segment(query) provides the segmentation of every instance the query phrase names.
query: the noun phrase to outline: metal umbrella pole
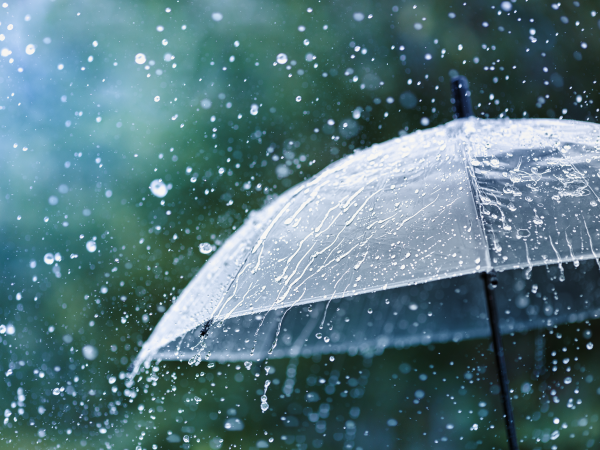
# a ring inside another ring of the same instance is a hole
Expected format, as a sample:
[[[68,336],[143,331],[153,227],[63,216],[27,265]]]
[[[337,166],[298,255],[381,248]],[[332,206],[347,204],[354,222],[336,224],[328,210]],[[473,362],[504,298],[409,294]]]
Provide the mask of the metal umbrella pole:
[[[488,314],[490,325],[498,375],[499,377],[501,394],[503,405],[506,430],[510,450],[518,450],[518,443],[514,418],[510,395],[507,371],[499,324],[494,291],[498,284],[497,276],[494,270],[489,273],[483,273],[482,277],[484,281]],[[452,100],[457,118],[465,118],[473,116],[473,112],[468,81],[465,76],[458,76],[451,79],[452,95]]]

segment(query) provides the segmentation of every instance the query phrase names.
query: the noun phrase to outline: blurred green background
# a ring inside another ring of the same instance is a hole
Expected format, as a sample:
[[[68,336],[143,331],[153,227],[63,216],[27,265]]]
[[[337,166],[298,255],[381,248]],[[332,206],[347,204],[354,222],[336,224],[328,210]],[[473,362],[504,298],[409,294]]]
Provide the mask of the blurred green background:
[[[218,248],[253,209],[356,149],[451,120],[449,78],[459,73],[469,77],[477,117],[554,117],[598,121],[597,61],[600,55],[600,25],[596,2],[482,1],[275,2],[269,1],[102,1],[25,0],[0,4],[0,216],[2,269],[0,305],[0,406],[5,418],[0,430],[0,448],[95,448],[99,449],[170,448],[506,448],[502,417],[494,385],[493,357],[487,341],[462,342],[423,349],[388,350],[382,355],[271,361],[270,411],[259,413],[267,363],[247,370],[236,364],[192,367],[184,363],[160,363],[132,383],[123,376],[156,322],[210,255],[198,251],[202,243]],[[516,401],[519,431],[524,448],[593,448],[598,445],[599,359],[576,342],[592,339],[595,323],[564,326],[558,332],[516,336],[509,365]],[[561,380],[577,360],[577,393],[558,397],[549,378],[531,377],[531,366],[518,359],[535,355],[541,338],[548,374],[555,353],[567,348],[575,355],[554,376]],[[167,194],[160,199],[148,189],[154,179]]]

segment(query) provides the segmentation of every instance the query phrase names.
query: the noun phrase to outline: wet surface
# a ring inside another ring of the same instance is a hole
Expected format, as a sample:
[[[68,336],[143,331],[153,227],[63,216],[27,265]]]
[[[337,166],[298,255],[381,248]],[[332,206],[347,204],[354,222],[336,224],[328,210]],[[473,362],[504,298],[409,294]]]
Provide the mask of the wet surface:
[[[231,318],[255,314],[280,317],[291,307],[381,291],[495,269],[525,268],[526,279],[534,266],[558,263],[559,279],[565,279],[563,264],[595,258],[600,251],[596,213],[600,154],[597,149],[600,127],[592,124],[553,120],[503,120],[481,121],[472,119],[453,122],[445,126],[396,139],[344,158],[310,180],[290,190],[262,211],[254,213],[242,228],[208,262],[167,313],[143,349],[140,361],[175,339],[212,319],[215,324]],[[162,356],[177,357],[180,345],[174,344]],[[439,341],[449,340],[440,329],[436,329]],[[252,352],[254,338],[241,347]],[[198,343],[183,348],[203,348]],[[443,322],[444,314],[431,327]],[[463,314],[458,303],[456,314]]]

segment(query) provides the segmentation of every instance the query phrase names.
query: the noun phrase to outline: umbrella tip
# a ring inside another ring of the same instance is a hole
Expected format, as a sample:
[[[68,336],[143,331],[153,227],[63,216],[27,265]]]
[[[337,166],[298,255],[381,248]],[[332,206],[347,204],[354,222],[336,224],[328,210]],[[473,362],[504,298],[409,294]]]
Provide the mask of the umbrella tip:
[[[469,84],[467,78],[464,76],[456,76],[451,79],[452,97],[451,102],[454,106],[455,116],[457,118],[465,118],[474,116],[471,101],[471,92],[469,89]]]

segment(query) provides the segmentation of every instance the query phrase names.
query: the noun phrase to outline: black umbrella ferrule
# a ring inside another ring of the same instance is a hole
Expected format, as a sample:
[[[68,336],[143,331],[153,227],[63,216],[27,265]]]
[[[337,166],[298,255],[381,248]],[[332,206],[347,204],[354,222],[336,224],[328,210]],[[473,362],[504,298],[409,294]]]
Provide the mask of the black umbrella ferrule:
[[[489,319],[492,335],[493,345],[500,384],[500,388],[503,405],[508,442],[510,450],[518,450],[518,444],[509,387],[507,370],[499,324],[498,314],[496,304],[495,293],[498,283],[496,272],[492,270],[491,272],[482,274],[484,280]]]
[[[469,84],[467,78],[464,76],[456,76],[451,79],[452,97],[451,101],[454,106],[454,109],[456,118],[465,118],[474,116],[471,100],[471,92],[469,89]]]

